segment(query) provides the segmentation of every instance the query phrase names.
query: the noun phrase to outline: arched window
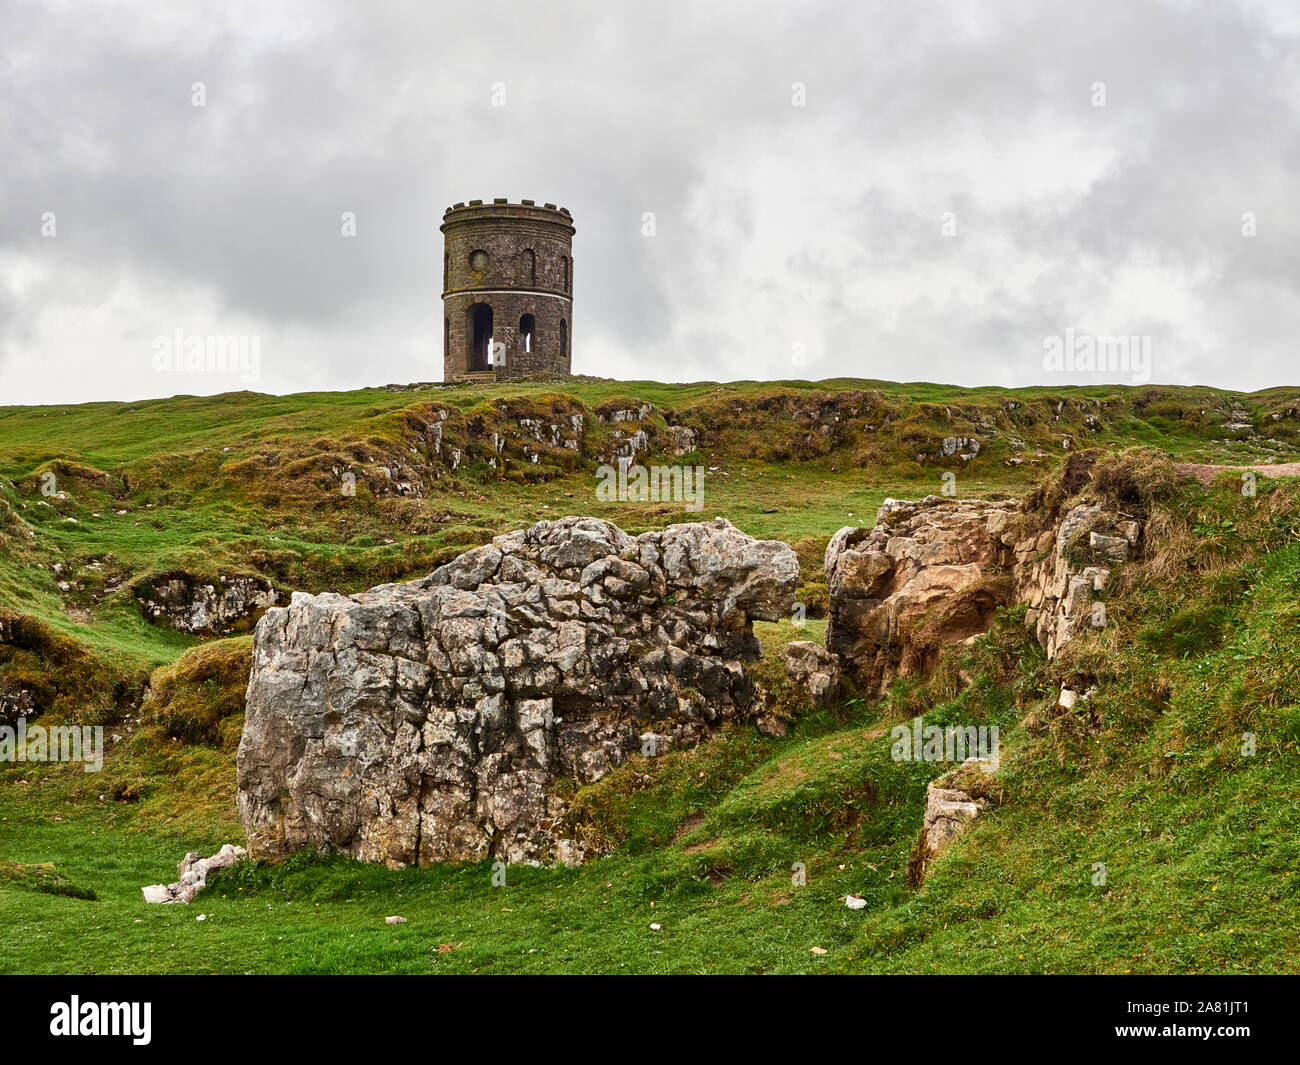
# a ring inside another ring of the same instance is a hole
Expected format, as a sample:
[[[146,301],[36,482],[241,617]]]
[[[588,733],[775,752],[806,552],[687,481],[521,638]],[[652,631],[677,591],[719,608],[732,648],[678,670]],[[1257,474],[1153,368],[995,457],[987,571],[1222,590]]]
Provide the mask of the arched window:
[[[567,356],[568,352],[568,334],[567,321],[561,318],[559,325],[560,356]]]
[[[491,349],[493,330],[493,316],[491,307],[486,303],[475,303],[469,310],[469,328],[466,333],[469,344],[467,355],[467,368],[471,373],[489,370],[489,353]]]
[[[450,353],[450,322],[449,318],[444,318],[444,357]]]
[[[449,278],[450,256],[449,252],[444,254],[444,264],[443,287],[445,292],[449,286]]]
[[[531,249],[526,249],[523,253],[523,273],[528,282],[532,283],[536,283],[536,259],[535,252]]]
[[[525,314],[520,318],[519,329],[520,346],[524,352],[532,352],[536,328],[535,317],[531,314]]]
[[[562,256],[563,278],[563,290],[567,292],[570,290],[570,259],[566,256]]]

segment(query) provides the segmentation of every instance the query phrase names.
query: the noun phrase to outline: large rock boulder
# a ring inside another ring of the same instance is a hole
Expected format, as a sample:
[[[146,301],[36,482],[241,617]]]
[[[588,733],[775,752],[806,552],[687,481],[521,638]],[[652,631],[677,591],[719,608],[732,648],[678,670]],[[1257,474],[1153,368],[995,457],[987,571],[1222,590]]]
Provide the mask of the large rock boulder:
[[[725,720],[750,714],[753,690],[741,664],[759,653],[751,621],[779,619],[789,611],[800,576],[796,556],[786,544],[751,539],[724,520],[678,525],[633,537],[605,520],[569,517],[498,537],[415,582],[383,586],[355,596],[295,594],[287,608],[271,608],[258,624],[239,762],[238,804],[253,855],[276,856],[301,847],[337,850],[363,860],[400,864],[496,857],[511,861],[545,861],[579,856],[559,826],[568,805],[553,786],[564,777],[584,785],[643,749],[643,735],[654,733],[657,747],[697,741]]]

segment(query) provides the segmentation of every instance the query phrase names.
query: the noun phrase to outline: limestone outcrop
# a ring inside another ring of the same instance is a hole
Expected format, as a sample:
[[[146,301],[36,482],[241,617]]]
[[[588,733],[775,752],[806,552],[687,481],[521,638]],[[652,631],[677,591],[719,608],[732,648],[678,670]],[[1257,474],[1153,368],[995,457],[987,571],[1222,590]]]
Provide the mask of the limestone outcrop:
[[[177,868],[178,881],[168,885],[153,885],[142,888],[143,899],[148,903],[190,903],[206,886],[209,872],[232,865],[247,853],[243,847],[226,844],[214,855],[204,858],[196,852],[187,853]]]
[[[251,625],[260,612],[277,603],[277,593],[270,583],[247,577],[223,578],[213,583],[204,583],[187,575],[174,575],[144,586],[137,593],[146,617],[156,623],[165,623],[178,631],[196,635],[227,635],[243,621]]]
[[[972,822],[992,805],[992,798],[999,794],[993,762],[976,756],[967,759],[960,765],[927,785],[926,803],[920,837],[909,858],[908,880],[916,887],[923,882],[929,864],[938,853],[967,829]]]
[[[915,503],[887,499],[879,510],[874,528],[845,527],[832,537],[825,554],[825,575],[830,597],[826,649],[841,656],[847,669],[873,694],[881,694],[895,677],[927,670],[941,646],[960,641],[986,630],[997,607],[1008,602],[1013,591],[1008,581],[994,572],[1007,560],[1007,549],[995,535],[1009,519],[1015,504],[949,500],[932,496]]]
[[[32,692],[26,689],[20,689],[12,693],[0,692],[0,727],[16,728],[19,718],[33,719],[39,715],[41,711],[37,708]]]
[[[1101,627],[1105,625],[1104,609],[1096,606],[1115,567],[1129,560],[1138,546],[1141,529],[1140,521],[1105,509],[1101,504],[1079,504],[1070,509],[1055,529],[1050,528],[1012,543],[1018,598],[1029,603],[1026,619],[1050,659],[1081,630],[1090,625]],[[1116,535],[1099,532],[1101,527]]]
[[[696,449],[698,445],[698,436],[695,430],[686,426],[671,425],[667,426],[668,447],[669,452],[677,458],[687,454]]]
[[[838,656],[811,641],[792,641],[781,650],[780,656],[790,676],[806,690],[814,705],[823,706],[830,702],[836,693],[841,679],[841,668]]]
[[[1027,601],[1026,622],[1051,658],[1085,627],[1106,624],[1100,598],[1115,568],[1136,555],[1142,524],[1135,516],[1095,503],[1079,502],[1057,520],[1026,515],[1015,502],[960,501],[931,496],[913,503],[887,499],[878,512],[875,527],[843,527],[829,542],[825,557],[825,577],[830,592],[826,648],[840,656],[846,669],[872,694],[882,694],[893,678],[930,670],[943,646],[965,641],[987,630],[998,607]]]
[[[633,537],[605,520],[570,516],[497,537],[415,582],[382,586],[354,596],[295,594],[288,606],[269,609],[257,626],[239,765],[238,804],[253,855],[270,857],[308,846],[395,865],[493,857],[513,861],[580,860],[581,848],[563,835],[566,803],[557,782],[591,783],[641,749],[650,732],[665,746],[695,742],[724,721],[761,713],[742,664],[760,653],[751,622],[786,616],[799,580],[798,560],[787,544],[751,539],[724,520],[679,525]]]
[[[987,808],[989,804],[985,798],[975,798],[967,792],[958,788],[946,786],[944,777],[927,785],[927,799],[923,822],[923,832],[931,855],[938,853],[945,845],[963,832],[969,823]]]

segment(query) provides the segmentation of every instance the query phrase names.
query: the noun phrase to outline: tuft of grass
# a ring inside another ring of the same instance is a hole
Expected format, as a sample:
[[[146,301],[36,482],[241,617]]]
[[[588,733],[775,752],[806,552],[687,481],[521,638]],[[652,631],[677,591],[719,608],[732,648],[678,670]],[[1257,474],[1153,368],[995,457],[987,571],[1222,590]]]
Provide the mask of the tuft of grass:
[[[94,891],[76,885],[56,870],[53,863],[27,864],[0,860],[0,886],[87,901],[98,901]]]
[[[210,642],[188,650],[174,663],[155,670],[150,679],[150,697],[141,708],[146,722],[159,725],[168,737],[187,744],[216,744],[231,749],[237,747],[252,659],[253,636],[249,635]]]

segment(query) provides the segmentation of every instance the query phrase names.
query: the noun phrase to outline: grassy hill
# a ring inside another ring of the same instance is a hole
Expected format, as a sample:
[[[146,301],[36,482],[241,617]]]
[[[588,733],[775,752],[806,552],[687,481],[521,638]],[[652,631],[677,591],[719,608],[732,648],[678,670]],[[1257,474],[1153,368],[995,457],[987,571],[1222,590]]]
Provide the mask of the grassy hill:
[[[1295,971],[1300,670],[1300,495],[1293,480],[1261,480],[1257,497],[1243,497],[1230,474],[1207,487],[1189,479],[1149,502],[1159,547],[1126,569],[1106,627],[1047,664],[1014,610],[972,646],[953,653],[926,684],[897,683],[883,702],[856,699],[801,717],[782,740],[737,728],[696,749],[629,764],[575,796],[570,818],[610,854],[575,870],[512,868],[499,888],[487,866],[392,870],[305,857],[224,875],[192,907],[146,907],[138,887],[168,879],[182,853],[240,840],[233,775],[252,622],[194,635],[150,617],[151,596],[170,579],[195,587],[252,577],[277,591],[350,591],[416,576],[500,531],[567,513],[597,514],[635,531],[722,513],[747,533],[790,541],[801,557],[810,624],[758,626],[766,649],[821,633],[821,552],[840,526],[870,522],[884,497],[937,494],[950,473],[960,496],[1021,495],[1055,475],[1070,450],[1147,447],[1153,485],[1175,482],[1169,461],[1228,464],[1300,459],[1300,389],[1242,395],[1199,387],[977,389],[853,380],[684,385],[578,380],[513,386],[396,388],[280,397],[247,394],[66,407],[0,408],[0,695],[31,692],[46,721],[104,722],[110,749],[101,774],[61,765],[0,765],[0,918],[11,931],[0,948],[0,971],[891,971]],[[890,760],[888,727],[919,714],[927,721],[999,724],[1004,752],[1000,801],[913,886],[906,873],[934,766]],[[599,503],[594,471],[637,428],[647,433],[649,462],[701,464],[708,469],[702,516],[674,504]],[[1098,693],[1075,713],[1050,712],[1061,684]],[[696,450],[672,456],[670,425],[694,430]],[[582,439],[567,448],[548,427],[573,428]],[[844,894],[862,894],[866,909],[847,911]]]

